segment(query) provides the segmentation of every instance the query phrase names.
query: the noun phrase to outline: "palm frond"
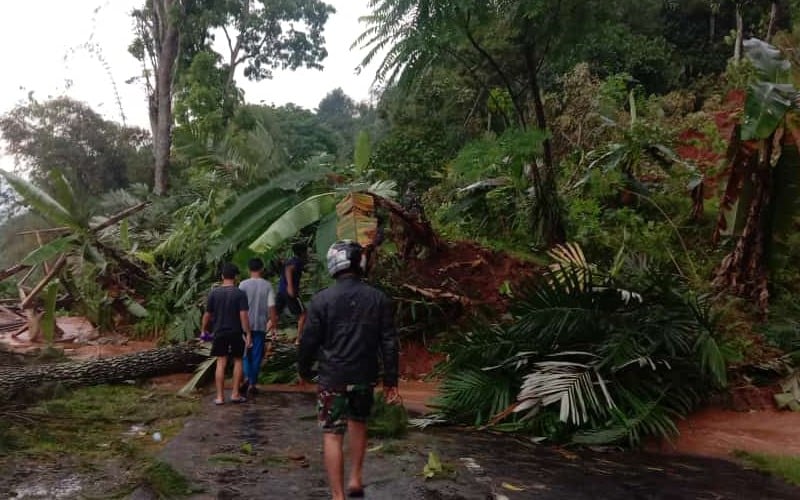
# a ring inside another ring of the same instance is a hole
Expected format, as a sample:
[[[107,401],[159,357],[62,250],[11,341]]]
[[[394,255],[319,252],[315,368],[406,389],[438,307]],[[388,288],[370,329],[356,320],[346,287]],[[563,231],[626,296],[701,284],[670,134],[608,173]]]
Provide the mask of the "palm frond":
[[[211,357],[198,365],[193,376],[177,393],[181,395],[188,395],[195,391],[202,380],[209,376],[209,371],[215,367],[216,363],[216,357]]]
[[[564,283],[570,283],[574,286],[579,286],[578,290],[584,290],[593,278],[592,273],[595,271],[596,267],[588,263],[580,246],[576,243],[567,242],[561,245],[557,245],[548,251],[548,254],[555,262],[549,266],[549,275],[551,279]]]
[[[592,363],[581,363],[569,361],[543,361],[534,365],[534,371],[525,377],[517,399],[519,403],[514,412],[530,411],[556,404],[560,405],[560,421],[578,426],[585,424],[593,417],[600,417],[607,414],[609,410],[615,408],[615,404],[608,389],[606,382],[600,373]],[[591,358],[596,357],[587,353],[580,353]],[[561,352],[560,357],[568,354]]]
[[[454,420],[468,420],[474,425],[481,425],[489,421],[491,417],[507,408],[513,400],[514,378],[504,377],[498,373],[489,374],[483,371],[474,369],[465,369],[451,373],[442,383],[439,390],[439,395],[433,400],[432,407],[442,414]]]

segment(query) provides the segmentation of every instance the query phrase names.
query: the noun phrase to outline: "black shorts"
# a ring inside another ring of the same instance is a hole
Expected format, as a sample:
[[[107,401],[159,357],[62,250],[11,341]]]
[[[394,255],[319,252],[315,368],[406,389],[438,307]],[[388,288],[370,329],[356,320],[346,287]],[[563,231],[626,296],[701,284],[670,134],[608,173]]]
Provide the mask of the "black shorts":
[[[305,312],[305,308],[301,300],[297,297],[292,298],[283,293],[278,293],[276,297],[276,301],[275,305],[277,314],[282,314],[287,307],[290,313],[295,316],[299,316]]]
[[[245,341],[243,335],[232,334],[234,335],[227,335],[215,336],[212,343],[211,352],[211,356],[218,357],[227,356],[231,356],[235,358],[242,358],[245,350]]]

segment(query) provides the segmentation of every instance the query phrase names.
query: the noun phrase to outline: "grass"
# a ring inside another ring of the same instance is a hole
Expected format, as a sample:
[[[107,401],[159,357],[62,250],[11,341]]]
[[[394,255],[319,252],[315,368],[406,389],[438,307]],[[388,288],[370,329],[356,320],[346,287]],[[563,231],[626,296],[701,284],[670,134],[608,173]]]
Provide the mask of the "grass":
[[[164,438],[175,435],[179,430],[183,419],[195,411],[197,403],[192,400],[133,386],[95,386],[70,391],[53,400],[46,401],[24,411],[24,419],[13,420],[4,434],[11,439],[0,439],[0,450],[5,443],[6,453],[20,454],[35,459],[57,459],[60,455],[67,454],[90,460],[101,460],[108,457],[137,457],[161,446],[152,440],[152,433],[159,430]],[[131,431],[134,425],[142,426],[142,435]]]
[[[181,420],[195,412],[197,402],[166,393],[161,393],[134,386],[94,386],[75,390],[26,410],[26,414],[36,425],[12,425],[10,431],[15,438],[14,449],[34,458],[56,457],[69,449],[70,454],[90,458],[101,458],[108,455],[123,456],[133,456],[158,446],[149,435],[156,431],[160,431],[165,439],[173,435],[179,430]],[[133,425],[143,426],[144,436],[130,432]]]
[[[284,456],[267,456],[261,459],[261,464],[267,466],[284,466],[288,465],[290,461],[288,457]]]
[[[159,497],[167,499],[178,498],[185,496],[192,492],[190,485],[187,479],[168,464],[161,461],[155,460],[146,467],[143,473],[143,481],[146,482]]]
[[[247,462],[248,460],[247,458],[233,454],[227,453],[221,453],[210,456],[207,461],[211,463],[230,464],[239,464]]]
[[[800,457],[794,456],[784,456],[749,452],[740,450],[734,451],[734,456],[744,461],[749,465],[760,471],[773,475],[780,478],[793,485],[800,486]]]
[[[198,401],[169,393],[131,385],[103,385],[62,391],[56,398],[8,414],[0,427],[0,459],[4,456],[9,460],[26,460],[46,464],[62,464],[66,460],[76,470],[87,471],[120,468],[134,471],[126,483],[117,485],[119,490],[106,492],[114,498],[129,494],[139,484],[146,485],[161,498],[181,498],[192,491],[187,479],[167,464],[154,458],[166,440],[178,434],[185,419],[197,410]],[[152,436],[157,430],[162,436],[161,442],[156,442]]]

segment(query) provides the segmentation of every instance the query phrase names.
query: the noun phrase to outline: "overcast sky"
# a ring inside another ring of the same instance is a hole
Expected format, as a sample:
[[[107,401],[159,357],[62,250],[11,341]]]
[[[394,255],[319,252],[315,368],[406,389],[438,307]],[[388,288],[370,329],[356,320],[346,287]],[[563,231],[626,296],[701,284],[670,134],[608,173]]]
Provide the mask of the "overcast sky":
[[[109,119],[121,121],[121,114],[115,101],[113,80],[117,87],[127,123],[148,128],[148,122],[144,90],[139,83],[125,84],[126,80],[141,73],[140,65],[126,50],[134,35],[130,11],[143,4],[143,0],[26,0],[22,1],[3,1],[0,7],[0,45],[3,57],[3,70],[0,79],[0,115],[25,99],[30,91],[40,100],[61,95],[66,95],[86,102]],[[249,82],[240,75],[238,82],[248,102],[280,105],[291,102],[313,110],[328,91],[339,87],[356,100],[368,100],[374,69],[370,68],[358,76],[354,70],[363,55],[358,50],[350,51],[350,45],[363,28],[357,18],[368,13],[367,0],[326,0],[338,10],[328,21],[325,32],[328,54],[323,70],[276,71],[272,80]],[[101,57],[84,48],[87,43],[99,48]],[[8,166],[8,159],[0,157],[0,165]],[[109,76],[99,58],[106,60]]]

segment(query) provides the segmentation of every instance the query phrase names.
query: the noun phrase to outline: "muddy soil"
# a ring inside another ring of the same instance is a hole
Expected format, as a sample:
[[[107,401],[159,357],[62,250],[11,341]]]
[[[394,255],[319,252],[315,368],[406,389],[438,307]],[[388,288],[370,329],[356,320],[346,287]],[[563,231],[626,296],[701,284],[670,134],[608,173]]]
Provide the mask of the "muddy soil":
[[[681,434],[673,444],[664,444],[654,448],[665,453],[684,453],[725,458],[729,458],[735,450],[781,455],[800,456],[800,418],[800,413],[787,411],[767,410],[740,412],[713,408],[708,408],[693,414],[677,424]]]
[[[423,432],[412,432],[403,440],[371,440],[365,469],[366,497],[374,499],[423,499],[550,498],[554,499],[707,498],[800,498],[800,490],[775,479],[722,460],[638,453],[573,452],[534,445],[505,436],[472,433],[455,429],[429,429]],[[188,478],[198,490],[190,498],[199,499],[232,498],[282,498],[315,499],[329,498],[321,454],[321,440],[314,418],[314,395],[305,393],[266,393],[245,404],[215,407],[208,397],[200,415],[188,421],[181,433],[164,446],[160,456]],[[431,451],[436,453],[445,465],[445,474],[426,481],[421,473]]]

